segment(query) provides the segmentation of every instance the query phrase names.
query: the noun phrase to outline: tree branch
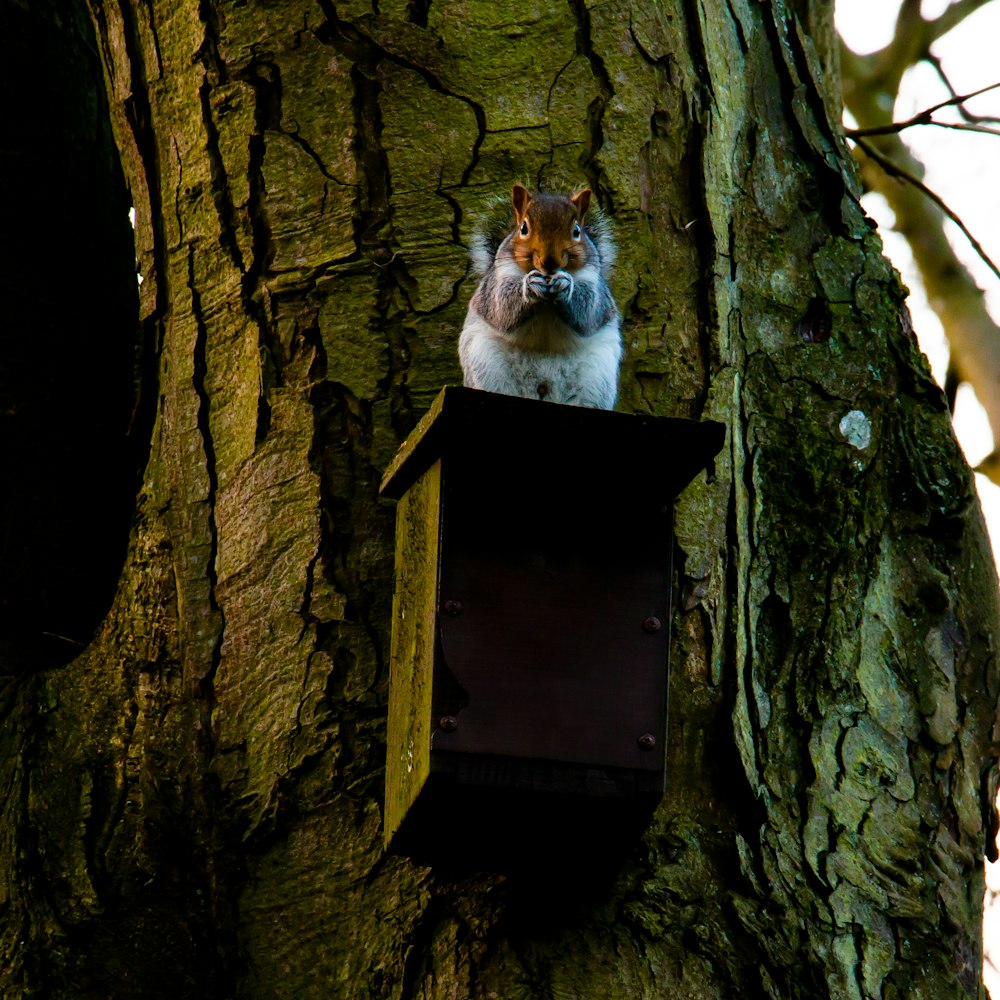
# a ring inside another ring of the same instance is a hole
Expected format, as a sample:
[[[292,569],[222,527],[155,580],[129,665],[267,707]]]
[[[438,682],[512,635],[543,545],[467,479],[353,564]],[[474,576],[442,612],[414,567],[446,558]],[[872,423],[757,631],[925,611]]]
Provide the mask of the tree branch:
[[[934,126],[947,129],[980,133],[1000,136],[1000,128],[963,122],[919,121],[910,121],[865,129],[845,130],[845,135],[851,139],[898,133],[907,128],[922,125]]]
[[[991,0],[956,0],[936,18],[925,21],[920,12],[921,0],[903,0],[899,10],[892,40],[883,48],[866,56],[858,56],[842,44],[842,59],[853,57],[853,65],[845,68],[854,78],[852,82],[876,87],[889,96],[896,97],[904,71],[922,59],[934,60],[930,50],[932,44]],[[864,74],[858,77],[859,70]]]
[[[923,22],[927,47],[935,41],[951,30],[973,13],[990,1],[988,0],[955,0],[935,19]]]
[[[957,93],[941,64],[941,60],[932,54],[928,54],[924,59],[936,72],[946,88],[952,96],[956,97]],[[965,121],[972,123],[981,123],[988,122],[1000,124],[1000,117],[985,115],[976,115],[965,108],[964,103],[959,103],[955,108]],[[966,100],[971,99],[975,94],[966,96]]]
[[[873,66],[877,68],[877,76],[883,88],[895,97],[903,74],[908,67],[918,61],[921,56],[930,47],[925,35],[926,23],[920,13],[921,0],[903,0],[898,13],[893,37],[889,44],[871,56]]]
[[[889,175],[913,186],[935,203],[948,218],[958,226],[978,255],[996,276],[1000,280],[1000,270],[962,220],[960,216],[945,203],[943,199],[916,177],[880,153],[862,138],[853,138],[857,145]]]
[[[848,137],[855,140],[862,137],[898,133],[907,128],[920,125],[929,125],[960,130],[982,132],[988,134],[1000,135],[1000,130],[978,124],[968,123],[969,113],[963,107],[965,101],[1000,87],[1000,81],[965,95],[955,95],[953,90],[952,97],[918,113],[906,121],[844,131]],[[966,119],[967,123],[943,122],[934,120],[931,115],[943,108],[956,105]],[[946,85],[950,86],[945,78]]]
[[[935,105],[928,109],[924,114],[931,114],[936,111],[948,106],[957,105],[961,107],[965,102],[990,91],[1000,88],[1000,80],[998,82],[985,86],[977,90],[964,95],[956,95],[954,91],[949,84],[949,89],[952,93],[952,97]]]

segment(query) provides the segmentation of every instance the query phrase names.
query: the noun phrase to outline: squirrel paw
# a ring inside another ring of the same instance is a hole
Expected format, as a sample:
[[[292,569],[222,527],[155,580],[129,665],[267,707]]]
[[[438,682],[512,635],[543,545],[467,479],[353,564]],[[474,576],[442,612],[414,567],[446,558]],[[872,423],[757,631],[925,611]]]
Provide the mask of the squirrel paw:
[[[572,297],[574,289],[574,281],[572,276],[568,273],[564,271],[558,271],[549,278],[548,287],[548,294],[558,301],[563,301],[568,302]]]
[[[522,295],[525,301],[529,301],[532,297],[545,298],[549,295],[549,287],[545,275],[536,269],[533,269],[526,274],[522,282]]]

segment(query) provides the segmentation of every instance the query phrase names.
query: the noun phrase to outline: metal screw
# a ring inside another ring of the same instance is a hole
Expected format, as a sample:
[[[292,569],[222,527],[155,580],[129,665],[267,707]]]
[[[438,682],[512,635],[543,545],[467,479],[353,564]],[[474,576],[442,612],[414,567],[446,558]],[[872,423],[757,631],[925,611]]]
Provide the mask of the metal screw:
[[[454,732],[458,726],[458,721],[456,717],[451,715],[445,715],[440,718],[439,723],[440,729],[445,732]]]
[[[647,633],[657,633],[661,628],[661,622],[656,616],[649,616],[644,619],[642,626]]]
[[[637,741],[639,748],[643,751],[652,751],[655,747],[657,742],[655,736],[651,733],[647,732],[638,737]]]
[[[451,616],[458,616],[462,611],[462,605],[460,601],[454,600],[447,600],[444,604],[444,609],[447,614]]]

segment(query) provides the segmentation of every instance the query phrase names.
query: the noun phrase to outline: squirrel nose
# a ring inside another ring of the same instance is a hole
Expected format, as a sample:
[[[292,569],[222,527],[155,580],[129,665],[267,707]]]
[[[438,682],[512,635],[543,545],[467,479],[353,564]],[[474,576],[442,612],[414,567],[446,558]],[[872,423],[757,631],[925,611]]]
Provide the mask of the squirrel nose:
[[[547,256],[540,261],[539,269],[546,275],[552,275],[560,269],[560,263],[555,257]]]

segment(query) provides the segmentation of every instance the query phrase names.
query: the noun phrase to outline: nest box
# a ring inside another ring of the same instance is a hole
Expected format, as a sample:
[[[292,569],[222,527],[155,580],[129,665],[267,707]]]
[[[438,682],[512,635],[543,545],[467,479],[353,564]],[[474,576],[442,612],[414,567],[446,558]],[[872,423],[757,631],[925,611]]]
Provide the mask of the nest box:
[[[391,849],[429,860],[552,854],[583,823],[588,836],[615,836],[645,821],[664,793],[674,499],[723,445],[723,424],[613,413],[449,386],[443,390],[388,468],[381,494],[398,501],[386,777],[385,838]]]

